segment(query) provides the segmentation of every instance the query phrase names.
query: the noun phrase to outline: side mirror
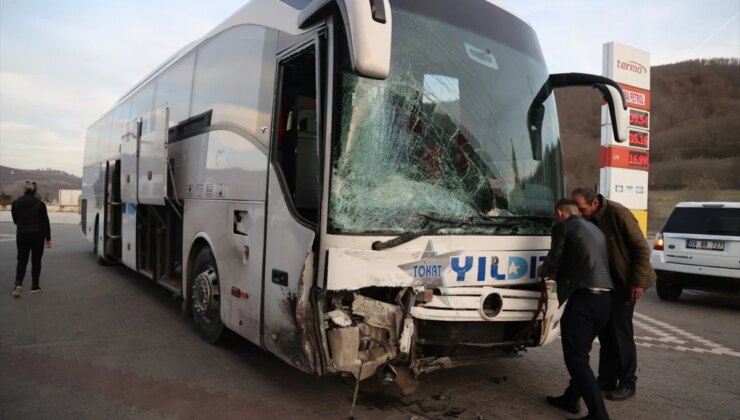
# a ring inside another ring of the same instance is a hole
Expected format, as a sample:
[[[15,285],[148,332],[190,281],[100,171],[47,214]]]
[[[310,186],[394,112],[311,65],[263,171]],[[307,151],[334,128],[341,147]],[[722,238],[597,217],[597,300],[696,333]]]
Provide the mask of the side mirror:
[[[391,39],[392,25],[391,10],[389,0],[371,0],[367,1],[347,0],[312,0],[299,15],[297,23],[299,28],[306,29],[331,12],[334,4],[339,10],[344,24],[348,42],[351,62],[354,71],[361,76],[377,79],[386,79],[390,72]]]
[[[541,132],[545,114],[545,109],[544,104],[540,103],[530,107],[528,114],[528,119],[527,123],[530,140],[530,144],[532,153],[532,158],[538,161],[542,159],[542,136]]]
[[[621,87],[619,90],[611,85],[605,85],[595,85],[594,88],[607,103],[612,124],[614,137],[617,142],[623,142],[627,140],[628,136],[628,131],[629,115]]]
[[[629,115],[627,111],[626,100],[622,88],[615,82],[611,79],[602,76],[580,73],[562,73],[560,74],[551,74],[548,80],[552,89],[564,87],[579,86],[593,86],[607,103],[610,114],[614,137],[619,142],[623,142],[627,140],[628,136],[628,131]]]

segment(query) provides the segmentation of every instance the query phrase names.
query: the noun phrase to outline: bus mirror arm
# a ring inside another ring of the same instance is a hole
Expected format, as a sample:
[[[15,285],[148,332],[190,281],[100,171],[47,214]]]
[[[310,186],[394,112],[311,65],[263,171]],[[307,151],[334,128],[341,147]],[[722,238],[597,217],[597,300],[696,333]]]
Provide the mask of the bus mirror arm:
[[[629,116],[624,99],[624,94],[621,88],[618,89],[611,85],[598,84],[593,87],[598,91],[601,97],[606,100],[609,110],[614,138],[617,142],[623,142],[628,139],[628,123]],[[619,105],[620,101],[623,105]]]
[[[334,13],[338,10],[345,28],[350,57],[353,70],[361,76],[382,80],[387,78],[390,72],[392,15],[389,0],[374,0],[366,1],[344,0],[312,0],[300,13],[297,20],[298,27],[302,29],[308,29],[329,14]]]
[[[608,106],[614,138],[618,142],[623,142],[627,140],[628,136],[628,121],[629,117],[625,95],[620,85],[611,79],[603,76],[581,73],[560,73],[558,74],[551,74],[548,79],[550,89],[578,86],[593,86],[594,88],[606,102]]]
[[[541,103],[536,105],[533,103],[529,110],[527,124],[530,140],[533,159],[538,160],[542,160],[542,134],[541,132],[545,114],[545,106]]]

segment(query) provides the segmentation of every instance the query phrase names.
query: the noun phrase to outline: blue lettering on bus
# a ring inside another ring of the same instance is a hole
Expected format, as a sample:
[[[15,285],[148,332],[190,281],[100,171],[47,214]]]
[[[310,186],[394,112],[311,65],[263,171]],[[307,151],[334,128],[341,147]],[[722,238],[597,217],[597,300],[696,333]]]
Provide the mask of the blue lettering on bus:
[[[480,281],[485,281],[486,279],[486,272],[485,268],[486,262],[486,257],[478,257],[478,273],[477,280]]]
[[[439,278],[442,276],[443,266],[441,265],[414,265],[412,267],[414,274],[414,278]]]
[[[536,264],[537,258],[536,256],[531,256],[530,261],[530,272],[529,277],[531,278],[535,278],[536,274],[537,262]]]
[[[527,272],[528,265],[527,261],[523,258],[518,256],[509,256],[509,263],[507,273],[507,280],[517,280],[522,278]]]
[[[450,261],[450,265],[451,269],[457,273],[457,281],[465,281],[465,274],[472,268],[473,264],[473,259],[472,255],[467,257],[463,257],[465,258],[465,265],[463,266],[460,265],[460,257],[452,257]]]
[[[474,268],[474,264],[478,266],[474,272],[476,281],[497,280],[519,280],[524,278],[535,279],[537,266],[544,262],[546,256],[531,256],[528,261],[525,257],[519,256],[509,256],[508,261],[499,263],[498,257],[490,257],[456,256],[450,258],[450,269],[456,273],[456,280],[460,282],[465,281],[466,275]],[[426,277],[423,273],[417,275],[416,267],[415,269],[415,277]],[[490,267],[487,265],[490,258]]]
[[[492,279],[497,280],[505,280],[506,278],[506,274],[504,273],[499,273],[499,263],[493,264],[493,261],[492,262],[490,273]],[[498,262],[498,258],[495,258],[494,260]]]

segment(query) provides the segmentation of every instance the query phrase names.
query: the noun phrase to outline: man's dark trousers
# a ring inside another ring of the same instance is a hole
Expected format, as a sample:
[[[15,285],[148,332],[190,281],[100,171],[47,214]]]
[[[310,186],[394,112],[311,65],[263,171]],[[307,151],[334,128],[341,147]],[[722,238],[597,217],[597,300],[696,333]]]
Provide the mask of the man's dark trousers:
[[[636,369],[637,365],[636,350],[634,339],[633,320],[634,304],[630,302],[628,292],[619,284],[615,290],[613,297],[610,320],[605,330],[599,335],[600,347],[599,372],[598,382],[606,387],[615,387],[619,380],[619,385],[634,389],[636,385]]]
[[[38,232],[32,232],[30,233],[17,233],[16,237],[17,251],[16,286],[22,286],[30,254],[32,266],[31,272],[32,278],[32,286],[39,287],[39,280],[41,269],[41,262],[44,249],[44,239],[42,234]]]
[[[580,394],[588,408],[590,416],[600,419],[607,419],[608,415],[599,386],[589,364],[591,350],[593,341],[608,324],[612,299],[612,293],[593,294],[587,289],[582,289],[575,292],[569,299],[561,321],[561,338],[566,367],[571,377],[571,381],[565,396],[577,400]]]

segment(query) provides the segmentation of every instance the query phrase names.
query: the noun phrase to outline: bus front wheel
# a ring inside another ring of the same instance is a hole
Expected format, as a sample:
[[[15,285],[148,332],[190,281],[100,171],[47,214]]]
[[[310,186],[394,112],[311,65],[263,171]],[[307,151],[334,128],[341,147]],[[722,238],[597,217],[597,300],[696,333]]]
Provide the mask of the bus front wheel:
[[[202,339],[210,343],[215,344],[222,338],[225,328],[220,316],[220,289],[218,272],[214,256],[208,247],[201,249],[194,260],[190,283],[191,306],[195,327]]]

